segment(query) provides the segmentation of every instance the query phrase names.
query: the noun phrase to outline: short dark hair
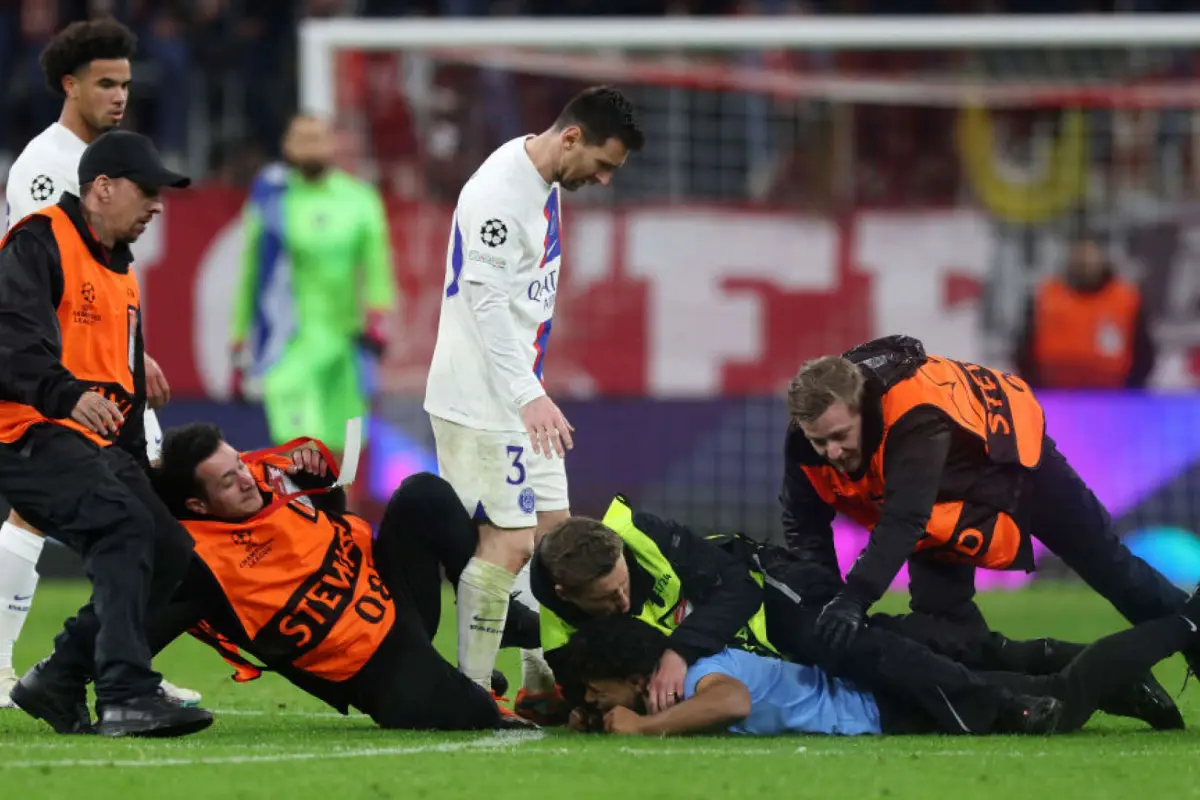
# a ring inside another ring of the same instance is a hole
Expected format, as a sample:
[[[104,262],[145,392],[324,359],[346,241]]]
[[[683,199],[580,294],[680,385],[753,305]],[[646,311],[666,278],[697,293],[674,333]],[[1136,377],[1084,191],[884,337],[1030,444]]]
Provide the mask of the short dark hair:
[[[107,17],[98,19],[71,23],[57,34],[41,52],[39,60],[47,85],[51,91],[65,97],[62,81],[65,76],[75,73],[95,60],[122,59],[132,59],[137,49],[137,37],[129,28],[113,18]]]
[[[179,518],[189,516],[186,501],[192,498],[204,499],[204,490],[196,475],[198,466],[214,454],[225,438],[219,426],[207,423],[192,423],[187,425],[170,429],[164,434],[161,463],[154,471],[155,489],[172,514]]]
[[[572,680],[581,683],[596,680],[620,680],[636,676],[651,676],[669,644],[667,635],[660,630],[628,614],[589,619],[582,624],[564,647],[563,662]]]
[[[622,555],[624,543],[618,534],[596,519],[580,516],[573,516],[558,524],[544,535],[538,545],[537,551],[540,562],[544,565],[555,582],[570,591],[578,590],[595,580],[610,573]]]
[[[595,86],[584,90],[571,99],[555,121],[554,128],[560,130],[572,126],[579,126],[584,142],[592,147],[602,145],[612,138],[618,139],[629,152],[639,152],[645,144],[645,138],[635,114],[633,104],[620,90],[610,86]]]

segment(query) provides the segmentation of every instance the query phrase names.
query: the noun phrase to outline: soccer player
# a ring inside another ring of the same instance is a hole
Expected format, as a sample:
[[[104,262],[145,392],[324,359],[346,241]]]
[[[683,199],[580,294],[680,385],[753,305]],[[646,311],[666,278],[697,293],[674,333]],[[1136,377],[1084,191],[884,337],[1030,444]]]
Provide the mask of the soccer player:
[[[820,669],[731,648],[698,660],[688,670],[682,702],[662,712],[649,712],[649,685],[656,667],[670,643],[664,632],[626,616],[599,618],[584,624],[568,643],[566,657],[573,672],[587,683],[588,710],[572,714],[571,726],[579,730],[603,730],[611,733],[660,736],[718,732],[762,736],[789,734],[856,735],[938,733],[1061,733],[1079,730],[1105,701],[1136,708],[1136,703],[1116,698],[1137,694],[1139,679],[1159,661],[1197,643],[1200,602],[1194,594],[1177,613],[1103,638],[1084,649],[1065,669],[1052,675],[1031,676],[1014,673],[984,673],[983,680],[1030,698],[1029,707],[1037,713],[1017,718],[997,718],[993,726],[968,730],[955,726],[942,726],[904,699],[828,676]]]
[[[187,187],[189,179],[166,169],[149,139],[131,132],[109,131],[90,143],[79,159],[80,196],[64,193],[58,203],[27,216],[7,234],[0,251],[0,399],[0,491],[17,513],[79,553],[92,586],[92,597],[64,626],[51,656],[20,679],[10,692],[13,703],[35,717],[58,719],[60,731],[90,731],[86,686],[89,677],[95,686],[99,733],[106,735],[184,735],[211,725],[211,715],[202,709],[182,707],[161,692],[161,676],[152,669],[145,624],[148,609],[168,601],[186,569],[191,550],[189,537],[153,492],[148,475],[143,419],[146,391],[138,285],[129,248],[162,209],[161,189]]]
[[[509,141],[489,156],[462,189],[454,214],[447,251],[445,290],[425,400],[435,438],[439,473],[449,481],[479,525],[479,548],[462,574],[458,605],[459,669],[483,686],[489,685],[511,592],[532,551],[536,537],[570,513],[564,457],[572,445],[571,426],[543,388],[542,375],[563,259],[561,193],[594,184],[607,185],[630,154],[645,144],[631,104],[617,88],[593,86],[574,97],[547,131]],[[538,652],[523,653],[522,693],[516,706],[554,695],[553,676]]]
[[[345,421],[368,414],[370,362],[382,356],[387,344],[386,318],[398,302],[384,205],[375,187],[334,167],[335,141],[328,122],[318,117],[300,114],[291,120],[282,146],[288,163],[270,165],[255,178],[244,212],[245,245],[240,283],[235,300],[232,335],[234,396],[262,396],[272,438],[277,445],[306,434],[320,439],[337,454],[344,450]]]
[[[866,613],[909,559],[912,611],[937,619],[939,627],[956,624],[969,631],[987,629],[974,603],[974,568],[1033,570],[1031,537],[1037,537],[1133,624],[1177,613],[1187,595],[1124,546],[1112,529],[1109,515],[1045,433],[1045,415],[1033,392],[1021,379],[980,366],[928,355],[918,340],[896,336],[865,343],[840,357],[827,356],[804,364],[787,390],[791,424],[786,444],[787,464],[782,498],[788,544],[834,587],[816,623],[826,646],[835,651],[847,646],[861,627]],[[870,541],[841,586],[830,523],[839,511],[872,530]],[[1198,650],[1185,653],[1193,664]]]
[[[11,167],[6,192],[9,228],[36,210],[55,204],[64,192],[79,196],[77,175],[79,160],[86,146],[104,132],[120,125],[126,106],[131,78],[130,61],[136,50],[137,38],[128,28],[111,18],[70,24],[48,43],[39,60],[49,89],[64,98],[60,118],[28,143]],[[44,534],[12,512],[0,528],[0,708],[13,708],[9,694],[17,679],[13,666],[13,649],[29,612],[38,579],[36,565],[44,544]],[[155,411],[169,400],[169,386],[155,359],[144,357],[148,398],[144,421],[149,461],[157,460],[162,436]],[[163,682],[164,691],[180,702],[193,705],[200,701],[199,693]]]
[[[453,580],[469,558],[475,541],[472,523],[453,490],[441,478],[427,473],[411,476],[393,493],[377,533],[362,519],[346,511],[346,498],[326,447],[307,441],[241,455],[213,425],[194,424],[168,431],[155,486],[195,541],[196,557],[161,626],[152,625],[152,646],[160,647],[196,623],[259,660],[301,689],[345,713],[354,706],[385,728],[462,729],[530,726],[525,720],[499,708],[492,696],[445,661],[432,644],[440,614],[442,567]]]

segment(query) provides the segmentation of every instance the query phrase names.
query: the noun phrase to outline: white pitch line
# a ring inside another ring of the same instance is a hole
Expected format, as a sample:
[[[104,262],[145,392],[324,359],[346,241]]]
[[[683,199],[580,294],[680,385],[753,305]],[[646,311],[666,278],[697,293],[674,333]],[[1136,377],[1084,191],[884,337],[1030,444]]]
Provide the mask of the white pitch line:
[[[226,716],[281,717],[290,717],[316,719],[370,719],[365,715],[356,712],[348,715],[343,715],[335,711],[327,712],[314,712],[279,710],[275,711],[259,710],[214,709],[210,711],[215,717]]]
[[[661,756],[787,756],[794,755],[817,756],[840,756],[889,755],[883,752],[865,749],[835,748],[810,749],[804,745],[798,746],[795,750],[758,748],[743,748],[732,742],[728,748],[708,746],[653,748],[622,747],[618,749],[622,755],[654,757]],[[915,751],[898,751],[891,755],[898,757],[936,758],[952,757],[977,758],[995,757],[1008,758],[1039,758],[1063,755],[1042,751],[1030,752],[1017,750],[1007,751],[967,750],[919,750]],[[1116,757],[1171,756],[1171,751],[1149,749],[1096,753],[1099,758]],[[544,752],[540,749],[532,752]]]
[[[786,749],[745,748],[733,744],[727,748],[708,746],[684,747],[650,748],[620,747],[619,751],[622,755],[643,756],[735,756],[779,755],[787,754]]]
[[[519,746],[543,738],[544,733],[537,731],[525,731],[499,733],[469,742],[454,742],[435,745],[403,746],[308,752],[279,753],[275,754],[195,757],[173,757],[154,759],[103,759],[45,760],[16,761],[0,765],[0,771],[4,768],[87,767],[114,767],[137,768],[198,765],[235,765],[317,760],[385,757],[480,750],[514,749]]]

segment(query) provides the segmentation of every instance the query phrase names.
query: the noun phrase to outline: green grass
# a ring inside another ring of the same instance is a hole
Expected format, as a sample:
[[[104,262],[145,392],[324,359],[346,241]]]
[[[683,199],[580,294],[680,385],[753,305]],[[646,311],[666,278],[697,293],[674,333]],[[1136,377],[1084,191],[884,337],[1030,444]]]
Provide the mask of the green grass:
[[[189,639],[178,642],[162,655],[157,665],[171,680],[205,693],[205,705],[218,713],[216,725],[197,736],[175,741],[115,741],[59,736],[17,711],[0,711],[0,799],[71,798],[72,792],[87,800],[184,797],[243,798],[496,798],[801,798],[1031,798],[1180,797],[1200,794],[1200,737],[1192,733],[1153,734],[1136,723],[1098,715],[1081,734],[1047,738],[998,737],[780,738],[709,737],[666,740],[588,736],[556,732],[530,736],[478,734],[442,735],[383,732],[361,718],[341,718],[272,675],[243,686],[228,680],[229,669],[208,649]],[[981,604],[995,627],[1015,636],[1049,635],[1088,640],[1123,626],[1112,609],[1082,588],[1051,588],[982,597]],[[42,655],[62,620],[81,603],[85,586],[50,582],[41,588],[16,656],[23,667]],[[1176,657],[1158,667],[1158,675],[1173,692],[1183,683],[1183,661]],[[1200,692],[1191,687],[1179,698],[1187,718],[1200,724]],[[453,607],[447,602],[439,641],[446,653],[453,650]],[[504,654],[502,666],[516,686],[520,674],[513,654]],[[902,608],[904,598],[888,597],[884,607]]]

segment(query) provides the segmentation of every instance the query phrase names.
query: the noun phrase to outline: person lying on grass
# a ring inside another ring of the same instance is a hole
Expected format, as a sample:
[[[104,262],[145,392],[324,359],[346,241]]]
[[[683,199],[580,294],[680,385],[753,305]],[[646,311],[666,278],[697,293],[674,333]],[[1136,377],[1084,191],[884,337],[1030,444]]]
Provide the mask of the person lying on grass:
[[[695,662],[687,671],[683,701],[660,713],[647,714],[646,690],[669,639],[660,631],[627,615],[592,619],[580,627],[565,647],[573,674],[586,684],[587,712],[576,710],[571,719],[572,729],[659,736],[722,732],[764,736],[786,734],[863,735],[932,733],[939,730],[917,709],[887,694],[867,692],[842,679],[830,678],[819,669],[730,648]],[[1200,589],[1189,598],[1181,614],[1157,619],[1095,641],[1059,673],[1041,676],[1001,672],[980,672],[982,678],[1017,694],[1033,698],[1021,719],[999,718],[993,728],[965,733],[1065,733],[1081,729],[1105,699],[1120,699],[1119,705],[1137,712],[1133,715],[1159,729],[1183,728],[1183,719],[1155,720],[1160,706],[1139,701],[1137,693],[1142,678],[1156,663],[1181,650],[1199,643]]]

